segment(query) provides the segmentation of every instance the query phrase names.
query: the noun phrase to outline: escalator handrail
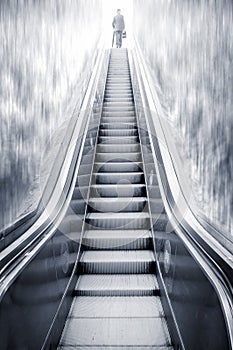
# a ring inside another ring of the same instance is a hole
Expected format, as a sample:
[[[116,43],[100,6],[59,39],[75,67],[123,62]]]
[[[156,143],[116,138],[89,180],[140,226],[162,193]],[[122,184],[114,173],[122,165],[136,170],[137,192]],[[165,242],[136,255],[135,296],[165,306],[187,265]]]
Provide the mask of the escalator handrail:
[[[95,93],[100,76],[105,52],[104,44],[101,44],[98,55],[82,105],[78,114],[77,120],[69,143],[68,152],[66,153],[62,168],[60,172],[59,177],[51,197],[41,216],[31,228],[12,245],[16,245],[20,244],[25,239],[31,236],[36,230],[36,236],[27,245],[27,246],[9,261],[0,272],[0,300],[13,282],[22,271],[38,253],[47,241],[52,237],[66,212],[70,201],[75,184],[77,174],[81,160],[82,152],[84,145],[90,117],[91,117],[91,109],[88,107],[94,105]],[[75,173],[72,177],[72,184],[67,184],[67,178],[72,163],[75,164]],[[7,255],[8,251],[14,247],[9,246],[2,252],[0,252],[0,259]],[[80,132],[84,126],[85,131],[82,135],[82,141],[78,148],[76,146],[77,140],[81,137]],[[68,189],[66,191],[68,195],[64,195],[64,189],[67,185]]]
[[[207,232],[203,233],[204,229],[200,224],[196,218],[193,211],[189,207],[189,203],[187,202],[181,187],[167,142],[161,119],[162,113],[162,108],[152,82],[141,51],[136,39],[134,39],[134,56],[132,56],[137,70],[137,77],[139,82],[141,95],[145,111],[148,109],[155,112],[157,117],[156,126],[153,118],[152,121],[156,136],[159,150],[161,154],[164,167],[165,174],[169,173],[169,177],[166,178],[167,183],[165,184],[160,173],[160,169],[157,163],[157,152],[155,148],[150,134],[150,142],[162,197],[171,223],[176,227],[176,232],[184,243],[191,254],[198,263],[214,287],[218,294],[225,317],[230,344],[233,349],[233,314],[232,291],[232,285],[228,277],[219,264],[215,261],[195,238],[188,232],[186,222],[199,235],[211,245],[213,244],[212,248],[230,265],[229,268],[232,269],[232,260],[228,258],[229,252]],[[182,209],[185,209],[185,215],[180,216],[176,209],[180,204],[180,198],[182,201]],[[167,198],[166,191],[166,185],[171,190],[172,200]],[[149,131],[150,125],[146,111],[145,116]],[[178,189],[179,195],[179,202],[175,200],[176,196],[175,194]]]

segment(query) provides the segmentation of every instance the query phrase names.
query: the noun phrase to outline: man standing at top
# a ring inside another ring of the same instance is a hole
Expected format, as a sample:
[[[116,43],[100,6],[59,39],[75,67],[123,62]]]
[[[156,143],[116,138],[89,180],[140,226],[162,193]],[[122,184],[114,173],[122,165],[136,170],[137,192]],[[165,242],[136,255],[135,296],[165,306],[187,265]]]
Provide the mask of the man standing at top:
[[[116,46],[117,48],[121,48],[122,44],[122,34],[125,28],[124,18],[122,14],[121,16],[121,10],[119,9],[117,10],[117,14],[113,19],[112,26],[113,26],[116,37]]]

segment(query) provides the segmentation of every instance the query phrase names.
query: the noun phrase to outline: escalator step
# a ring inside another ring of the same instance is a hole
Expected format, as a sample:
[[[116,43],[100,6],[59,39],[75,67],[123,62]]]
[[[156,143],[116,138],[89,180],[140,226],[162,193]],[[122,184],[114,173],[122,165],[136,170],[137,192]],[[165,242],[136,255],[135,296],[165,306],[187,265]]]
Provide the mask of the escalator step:
[[[159,288],[156,276],[152,274],[111,274],[94,274],[90,275],[81,275],[78,280],[75,290],[75,295],[96,296],[150,296],[159,294]]]
[[[118,110],[114,110],[108,111],[109,110],[104,110],[102,114],[104,118],[105,117],[127,117],[136,116],[135,111],[135,110],[124,111],[122,110],[123,111]]]
[[[121,93],[117,92],[119,93],[110,93],[105,95],[105,99],[110,103],[114,102],[116,103],[120,103],[121,101],[126,102],[134,103],[133,100],[133,95],[124,93],[123,92]],[[127,111],[128,114],[129,113],[133,111]],[[127,113],[123,111],[122,111],[122,112]]]
[[[118,78],[115,77],[107,79],[107,84],[108,88],[121,87],[126,88],[124,87],[131,88],[132,88],[132,85],[130,80],[125,77],[123,78]]]
[[[131,104],[132,106],[132,101],[128,99],[124,100],[126,101],[122,101],[122,105],[123,107],[126,103],[126,105]],[[109,102],[105,100],[104,102],[104,106],[108,106],[110,102]],[[119,102],[115,101],[111,101],[115,103],[113,104],[116,105],[114,104],[119,105]]]
[[[128,212],[143,211],[146,209],[147,205],[147,198],[145,197],[117,197],[113,198],[99,197],[93,197],[91,198],[90,198],[88,203],[91,210],[91,211],[108,212],[124,212],[124,211]]]
[[[124,136],[122,139],[122,136],[110,136],[112,137],[106,136],[99,136],[98,141],[99,144],[122,144],[122,143],[126,144],[130,144],[139,142],[139,140],[138,136]]]
[[[127,98],[129,99],[133,99],[133,95],[131,90],[130,90],[127,92],[122,92],[121,90],[119,91],[106,91],[105,94],[105,98],[108,99],[108,98],[113,99],[123,99],[121,98],[125,99]]]
[[[103,106],[103,112],[109,111],[118,112],[116,111],[127,113],[125,112],[130,112],[135,110],[135,106],[134,101],[133,101],[130,99],[125,99],[125,100],[120,102],[115,100],[108,102],[106,101]]]
[[[162,346],[162,347],[154,345],[150,346],[134,346],[136,345],[130,346],[120,346],[108,347],[92,346],[81,346],[75,347],[71,346],[62,346],[62,345],[57,348],[59,350],[98,350],[102,349],[101,350],[106,348],[106,350],[172,350],[174,349],[173,346]]]
[[[114,213],[110,212],[108,213],[88,213],[86,216],[85,222],[90,226],[94,228],[111,229],[144,229],[150,227],[150,215],[146,212],[130,212]],[[159,217],[158,220],[159,222]]]
[[[114,117],[103,117],[103,123],[106,124],[111,124],[109,123],[115,124],[119,124],[117,125],[121,124],[125,125],[126,124],[134,124],[135,126],[136,122],[136,117],[123,117],[125,116],[121,117],[116,117],[112,116]]]
[[[125,172],[111,173],[105,173],[97,172],[99,173],[94,173],[92,177],[94,185],[95,184],[116,184],[123,181],[123,180],[130,183],[134,184],[139,183],[143,183],[144,181],[144,176],[143,172],[139,172],[129,173]]]
[[[120,171],[121,172],[140,172],[143,168],[142,163],[140,162],[106,162],[102,163],[98,162],[100,163],[95,163],[94,168],[94,172],[98,172],[99,171],[108,173]]]
[[[140,317],[163,317],[164,315],[160,299],[159,297],[153,296],[143,297],[139,296],[131,297],[127,296],[123,297],[116,296],[106,297],[99,297],[97,296],[93,297],[81,296],[75,298],[71,309],[70,317],[86,318],[88,317],[92,318],[115,317],[125,318]]]
[[[141,152],[129,152],[125,153],[121,152],[122,153],[113,152],[115,153],[110,152],[108,153],[97,153],[95,158],[96,162],[109,162],[111,161],[118,162],[116,161],[121,162],[127,161],[128,163],[129,161],[134,162],[140,162],[141,160]]]
[[[106,129],[100,129],[100,133],[99,131],[100,136],[132,136],[136,136],[138,135],[138,131],[135,127],[135,129],[130,129],[126,130],[122,129],[119,130],[115,129],[110,130]]]
[[[124,123],[122,124],[127,123],[134,123],[135,125],[136,121],[136,116],[127,117],[123,116],[119,117],[111,116],[107,116],[109,117],[103,117],[102,120],[104,124],[108,124],[110,123],[114,124],[117,123],[115,124]]]
[[[109,347],[116,348],[120,346],[128,348],[129,347],[141,346],[144,350],[155,344],[157,345],[156,350],[160,347],[167,347],[171,342],[167,327],[166,320],[162,317],[146,318],[141,317],[137,318],[116,318],[68,318],[64,331],[65,335],[62,339],[62,346],[78,347],[80,350],[80,346],[91,346],[92,350],[94,345],[102,348]]]
[[[122,68],[122,70],[120,70],[116,68],[110,67],[109,70],[108,78],[118,78],[120,77],[129,78],[129,71],[128,67],[127,67]]]
[[[123,139],[121,144],[99,144],[97,147],[97,153],[117,153],[115,152],[124,153],[130,153],[139,152],[140,150],[140,145],[139,143],[129,144],[123,144]]]
[[[152,236],[150,230],[89,230],[85,231],[82,243],[86,250],[90,249],[121,250],[143,250],[152,248]]]
[[[137,131],[137,126],[136,122],[134,122],[130,123],[126,121],[123,121],[119,123],[102,123],[100,126],[100,131],[101,129],[108,130],[112,130],[116,129],[121,130],[121,129],[126,130],[131,129],[129,130],[136,129]]]
[[[153,252],[150,250],[140,250],[136,251],[126,250],[122,251],[96,250],[91,250],[89,251],[84,251],[80,259],[79,265],[83,273],[92,274],[140,274],[151,273],[155,271],[155,258]]]
[[[90,195],[92,197],[141,197],[146,195],[146,188],[144,184],[131,184],[125,183],[127,184],[116,184],[118,185],[110,184],[100,185],[96,184],[91,186]]]
[[[129,95],[132,96],[132,89],[131,87],[127,87],[113,86],[115,87],[111,86],[113,87],[107,87],[106,90],[106,95],[110,95],[108,94],[115,95],[120,95],[125,96]]]
[[[131,82],[131,80],[129,74],[124,74],[122,78],[122,74],[121,76],[113,76],[108,74],[107,79],[107,84],[111,83],[111,81],[118,81],[122,82],[124,81]],[[126,71],[127,73],[127,70]]]

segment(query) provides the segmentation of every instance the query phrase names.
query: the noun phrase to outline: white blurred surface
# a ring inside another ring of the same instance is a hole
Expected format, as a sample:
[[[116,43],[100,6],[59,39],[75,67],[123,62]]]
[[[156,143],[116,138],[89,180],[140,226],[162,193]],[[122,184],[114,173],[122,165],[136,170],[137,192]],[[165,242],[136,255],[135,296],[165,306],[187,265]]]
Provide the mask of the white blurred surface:
[[[42,1],[24,0],[20,1],[12,0],[11,2],[0,2],[0,61],[0,134],[1,138],[0,147],[1,160],[0,175],[0,229],[15,220],[21,213],[35,208],[35,198],[34,194],[41,180],[40,175],[44,160],[43,152],[49,150],[49,144],[58,128],[69,118],[75,105],[81,103],[92,69],[93,60],[99,38],[102,32],[102,7],[101,0],[56,0]],[[51,162],[47,164],[49,170]],[[55,153],[52,159],[57,158]]]
[[[147,62],[167,118],[171,123],[177,145],[183,153],[185,166],[189,171],[192,182],[192,190],[198,204],[210,221],[226,231],[227,237],[233,239],[231,232],[232,227],[233,193],[232,181],[233,171],[232,143],[233,117],[232,109],[233,101],[233,78],[232,67],[233,45],[232,37],[233,27],[233,1],[190,1],[134,0],[134,31]]]

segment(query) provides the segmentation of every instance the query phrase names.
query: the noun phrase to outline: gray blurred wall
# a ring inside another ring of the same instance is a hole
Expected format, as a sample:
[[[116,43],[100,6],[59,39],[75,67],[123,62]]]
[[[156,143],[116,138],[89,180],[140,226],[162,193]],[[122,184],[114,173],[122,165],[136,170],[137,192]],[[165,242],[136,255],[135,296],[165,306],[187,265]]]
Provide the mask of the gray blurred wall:
[[[19,215],[35,208],[37,197],[37,188],[40,184],[40,175],[44,151],[49,151],[49,145],[54,133],[62,123],[71,117],[73,103],[80,104],[92,70],[93,59],[99,37],[101,33],[102,3],[98,0],[22,0],[0,1],[0,4],[0,106],[0,153],[1,157],[0,172],[0,229],[14,221]]]

